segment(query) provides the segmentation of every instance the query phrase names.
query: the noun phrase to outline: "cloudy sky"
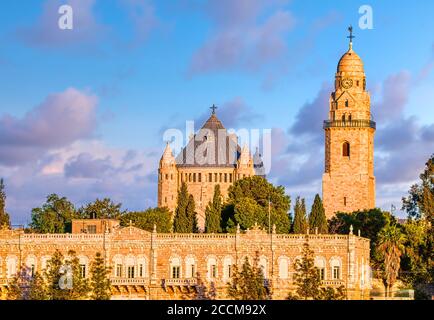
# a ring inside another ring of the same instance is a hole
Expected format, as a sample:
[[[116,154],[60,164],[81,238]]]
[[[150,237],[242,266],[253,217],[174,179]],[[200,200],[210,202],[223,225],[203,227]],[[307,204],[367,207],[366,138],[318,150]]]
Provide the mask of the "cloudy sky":
[[[31,0],[17,0],[3,3],[0,12],[0,173],[7,185],[7,208],[15,224],[29,223],[31,209],[42,204],[49,193],[57,193],[70,199],[79,206],[100,197],[109,197],[123,204],[124,209],[137,210],[156,205],[158,160],[164,148],[163,133],[166,128],[184,128],[186,120],[204,121],[213,102],[219,106],[218,115],[228,128],[272,128],[272,159],[269,177],[273,182],[284,185],[291,196],[302,195],[310,201],[316,193],[320,193],[323,168],[323,139],[322,122],[325,118],[337,63],[348,46],[347,25],[355,25],[354,48],[364,61],[368,87],[372,96],[372,111],[377,122],[376,149],[377,204],[385,209],[401,206],[400,200],[417,177],[429,155],[434,152],[434,26],[434,3],[414,1],[370,1],[374,16],[374,30],[358,29],[360,1],[272,0]],[[59,5],[69,3],[74,10],[74,30],[58,29]]]

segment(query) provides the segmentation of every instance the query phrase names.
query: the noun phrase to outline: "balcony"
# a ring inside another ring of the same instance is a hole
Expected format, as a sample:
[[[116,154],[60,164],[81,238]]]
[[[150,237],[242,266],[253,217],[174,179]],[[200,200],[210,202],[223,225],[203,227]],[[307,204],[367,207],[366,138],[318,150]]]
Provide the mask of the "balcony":
[[[323,127],[324,129],[333,128],[344,128],[342,127],[349,128],[369,128],[376,129],[376,122],[369,120],[344,120],[346,121],[340,120],[336,120],[332,121],[324,121],[324,125]]]
[[[343,280],[323,280],[322,282],[321,280],[321,284],[324,286],[327,286],[338,287],[346,284],[344,282]]]
[[[148,285],[149,283],[149,279],[147,278],[111,278],[110,281],[112,286],[132,285],[133,286],[137,285],[139,286]]]
[[[193,278],[185,279],[179,279],[174,278],[170,279],[163,279],[163,287],[172,286],[196,286],[197,284],[197,279]]]

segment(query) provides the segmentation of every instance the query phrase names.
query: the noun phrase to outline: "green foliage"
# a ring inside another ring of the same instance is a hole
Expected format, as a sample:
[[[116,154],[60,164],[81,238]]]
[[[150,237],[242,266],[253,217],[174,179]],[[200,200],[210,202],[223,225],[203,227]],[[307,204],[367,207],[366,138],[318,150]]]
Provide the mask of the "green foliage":
[[[121,211],[122,204],[117,204],[108,198],[104,198],[103,200],[98,199],[93,202],[86,205],[79,210],[80,217],[84,219],[121,219],[122,215],[126,213],[125,211]]]
[[[220,185],[216,185],[214,190],[213,201],[209,203],[206,209],[205,214],[205,233],[219,233],[222,231],[221,226],[222,204],[222,197],[220,189]]]
[[[400,258],[404,249],[403,245],[405,238],[400,229],[395,225],[388,225],[379,232],[378,239],[378,252],[382,253],[383,260],[382,269],[382,277],[386,290],[386,296],[396,281],[400,267]]]
[[[395,224],[396,222],[395,218],[389,213],[381,210],[377,208],[377,209],[358,211],[351,213],[337,213],[329,222],[329,229],[331,233],[348,234],[352,225],[355,231],[360,230],[362,236],[370,239],[371,257],[371,263],[374,268],[380,268],[382,261],[381,253],[377,252],[378,234],[383,228],[391,224]]]
[[[245,229],[254,224],[255,220],[261,227],[268,229],[269,222],[268,217],[269,202],[271,199],[271,209],[270,217],[271,225],[276,225],[276,229],[277,233],[289,233],[291,222],[289,213],[290,205],[290,197],[285,194],[284,186],[275,187],[264,178],[257,176],[253,176],[241,180],[237,180],[228,190],[228,200],[222,212],[222,230],[229,232],[235,232],[237,224],[240,224],[241,228]],[[245,208],[246,212],[242,212]]]
[[[319,270],[315,265],[314,258],[314,253],[310,248],[308,240],[306,236],[306,241],[303,246],[302,258],[295,261],[294,266],[295,271],[294,278],[294,283],[297,287],[295,293],[290,293],[288,297],[289,300],[342,300],[346,298],[345,288],[342,286],[336,289],[332,287],[326,287],[322,286]]]
[[[110,300],[111,296],[111,285],[109,277],[110,273],[110,269],[106,267],[104,259],[100,253],[97,253],[94,260],[91,265],[91,289],[92,293],[91,296],[93,300]]]
[[[180,189],[178,193],[177,207],[175,211],[175,215],[173,225],[174,232],[179,233],[187,233],[198,232],[197,220],[197,216],[195,210],[195,204],[193,196],[188,193],[187,184],[183,182]]]
[[[3,227],[10,227],[10,218],[7,212],[6,211],[6,198],[5,187],[3,179],[0,179],[0,229]]]
[[[311,212],[309,216],[309,227],[312,233],[316,228],[318,228],[318,233],[323,234],[329,233],[328,232],[328,227],[325,212],[322,201],[318,193],[315,197],[314,202],[312,206]]]
[[[46,284],[44,279],[42,275],[38,273],[35,273],[34,277],[32,278],[30,282],[29,295],[28,299],[31,300],[48,300],[49,298],[47,291]]]
[[[409,217],[416,218],[425,218],[434,226],[434,217],[434,153],[427,162],[424,170],[420,176],[420,183],[412,186],[410,190],[407,198],[403,198],[403,209],[408,213]]]
[[[13,279],[11,283],[8,285],[7,292],[7,297],[6,295],[7,300],[23,300],[24,298],[24,293],[22,288],[24,284],[23,281],[21,274],[17,274]]]
[[[172,223],[172,216],[168,208],[150,208],[142,212],[129,212],[122,215],[120,222],[121,226],[128,226],[131,220],[135,227],[152,232],[155,224],[158,232],[163,233],[167,233],[171,231]]]
[[[294,211],[294,216],[293,233],[298,234],[305,234],[307,231],[307,221],[306,212],[305,199],[300,199],[300,197],[297,197],[295,206]]]
[[[433,263],[432,254],[432,250],[430,246],[429,239],[430,226],[425,219],[414,220],[409,218],[402,227],[402,231],[405,237],[404,247],[405,249],[401,258],[401,267],[402,273],[400,277],[405,283],[414,287],[418,287],[419,284],[426,284],[432,282],[433,278],[430,272]]]
[[[77,214],[73,204],[64,197],[60,198],[57,194],[52,194],[47,197],[46,203],[42,205],[42,207],[32,209],[32,214],[30,226],[32,232],[39,233],[63,233],[71,231],[71,221],[73,218],[77,218]]]
[[[240,271],[235,264],[234,269],[231,281],[228,288],[228,293],[231,298],[235,300],[266,300],[271,298],[271,296],[268,289],[265,285],[265,281],[263,273],[261,269],[258,264],[258,258],[256,257],[253,267],[249,262],[248,258],[246,257],[241,269]]]

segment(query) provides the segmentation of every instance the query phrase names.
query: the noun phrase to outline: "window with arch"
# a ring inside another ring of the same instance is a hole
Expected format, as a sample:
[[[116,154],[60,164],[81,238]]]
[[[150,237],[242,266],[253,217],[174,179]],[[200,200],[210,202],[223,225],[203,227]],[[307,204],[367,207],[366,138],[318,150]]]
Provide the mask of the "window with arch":
[[[170,273],[171,278],[176,279],[182,278],[181,277],[181,263],[180,258],[175,257],[170,259]]]
[[[279,260],[278,264],[279,266],[279,278],[282,279],[288,279],[289,277],[289,259],[286,257],[280,257]]]
[[[321,281],[326,279],[326,262],[324,258],[322,257],[316,257],[315,260],[315,267],[318,268],[319,273]]]
[[[193,256],[188,256],[185,261],[185,265],[186,269],[185,270],[186,278],[192,278],[196,277],[196,262]]]
[[[225,257],[224,262],[223,272],[223,276],[224,280],[228,280],[232,277],[233,269],[233,261],[232,257]]]
[[[119,278],[123,276],[123,256],[119,255],[117,255],[113,258],[113,262],[114,268],[113,267],[114,272],[114,276]]]
[[[12,278],[16,275],[17,271],[17,264],[18,258],[15,256],[8,256],[6,259],[6,272],[7,278]]]
[[[345,119],[345,115],[346,114],[342,115],[342,121],[343,121],[347,120]]]
[[[340,259],[334,258],[332,258],[330,264],[332,273],[331,275],[333,280],[340,280],[341,278],[341,263]]]
[[[344,157],[350,157],[350,143],[346,141],[346,142],[343,143],[342,149],[342,153]]]
[[[208,279],[213,279],[217,278],[217,259],[214,257],[212,257],[208,259],[207,265],[208,275]]]
[[[351,113],[348,117],[348,121],[352,121],[352,116]]]
[[[347,99],[345,102],[345,107],[349,107],[349,102]]]
[[[147,276],[147,261],[145,257],[142,256],[137,259],[137,265],[138,271],[137,269],[137,274],[139,278],[143,278]]]
[[[259,267],[261,268],[264,278],[267,278],[267,261],[266,257],[262,256],[261,258],[260,256],[259,263]]]
[[[34,255],[29,255],[26,260],[26,264],[27,272],[30,277],[34,277],[35,273],[36,273],[36,269],[37,259]]]
[[[86,278],[88,274],[87,270],[88,262],[88,258],[85,256],[80,256],[79,259],[80,275],[82,278]]]

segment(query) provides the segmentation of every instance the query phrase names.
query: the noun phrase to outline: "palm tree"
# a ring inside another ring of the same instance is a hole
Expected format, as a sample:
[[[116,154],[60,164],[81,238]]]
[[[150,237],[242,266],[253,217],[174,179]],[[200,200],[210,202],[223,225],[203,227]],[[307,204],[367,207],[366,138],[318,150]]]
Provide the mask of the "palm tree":
[[[400,261],[404,248],[403,244],[405,240],[405,237],[399,228],[395,225],[388,225],[381,230],[378,236],[379,238],[377,248],[378,252],[381,252],[384,258],[383,269],[384,267],[383,280],[385,287],[385,295],[386,297],[390,296],[390,290],[393,286],[397,279],[400,266]]]

